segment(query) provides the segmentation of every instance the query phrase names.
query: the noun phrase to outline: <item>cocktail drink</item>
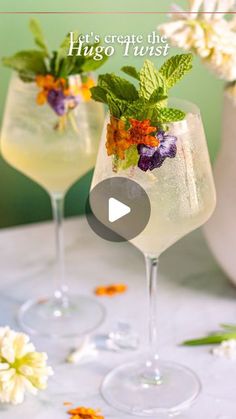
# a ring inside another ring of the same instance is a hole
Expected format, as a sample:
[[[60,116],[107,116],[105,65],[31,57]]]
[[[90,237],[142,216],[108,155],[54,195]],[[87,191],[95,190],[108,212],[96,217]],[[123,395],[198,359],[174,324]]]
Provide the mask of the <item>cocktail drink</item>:
[[[136,182],[144,189],[149,198],[151,206],[151,215],[144,230],[130,241],[143,252],[146,262],[149,303],[149,348],[146,354],[131,362],[120,366],[107,375],[103,383],[102,394],[109,403],[121,410],[139,415],[152,416],[163,413],[174,414],[187,407],[194,401],[200,390],[200,383],[194,373],[181,365],[160,360],[158,355],[157,342],[156,308],[157,274],[159,256],[174,243],[190,232],[205,223],[215,208],[215,191],[204,131],[199,110],[194,104],[178,99],[167,99],[168,77],[175,73],[183,74],[191,67],[191,55],[173,56],[158,72],[151,62],[146,62],[139,73],[133,68],[124,68],[125,72],[139,79],[139,91],[136,99],[131,100],[115,96],[113,88],[115,83],[113,77],[100,79],[98,86],[106,91],[110,113],[105,124],[92,184],[93,186],[106,179],[117,177],[126,178]],[[118,96],[127,80],[116,78],[116,83],[121,87],[115,91]],[[102,99],[101,91],[95,87],[92,94],[95,99]],[[114,94],[113,103],[109,102],[109,89]],[[179,67],[185,62],[184,73]],[[169,79],[169,87],[174,84]],[[126,91],[132,88],[126,85]],[[137,108],[143,102],[143,108]],[[147,76],[144,82],[144,72]]]
[[[27,301],[21,308],[19,314],[19,320],[22,327],[28,332],[58,337],[84,334],[89,332],[98,326],[104,318],[104,311],[102,306],[93,299],[76,295],[70,295],[65,276],[63,233],[62,227],[64,199],[67,192],[74,183],[94,167],[100,134],[104,117],[103,105],[91,101],[90,87],[96,83],[93,73],[84,70],[94,65],[91,56],[89,63],[85,57],[73,58],[66,57],[67,38],[57,52],[51,54],[48,50],[39,26],[36,21],[31,21],[31,28],[37,44],[42,50],[23,51],[3,60],[4,64],[16,70],[10,82],[1,134],[1,151],[4,158],[9,164],[42,186],[50,194],[56,229],[57,269],[55,292],[51,295],[39,295],[39,299]]]
[[[56,227],[58,269],[55,292],[52,298],[47,295],[41,295],[39,299],[26,302],[21,308],[19,315],[21,325],[28,331],[53,336],[59,336],[86,333],[99,325],[103,317],[103,310],[98,303],[88,298],[77,296],[69,296],[68,289],[65,279],[63,239],[62,225],[64,197],[71,186],[92,168],[95,162],[99,138],[104,116],[103,106],[89,101],[80,103],[71,113],[61,130],[57,127],[58,117],[54,111],[48,106],[38,106],[35,99],[37,95],[37,84],[26,84],[14,75],[10,83],[1,135],[1,149],[3,157],[9,164],[42,186],[50,194]]]
[[[179,239],[203,224],[209,217],[215,207],[215,193],[211,168],[208,153],[206,149],[206,142],[199,109],[192,103],[178,99],[170,99],[169,104],[185,110],[186,116],[184,120],[168,124],[168,134],[178,137],[177,152],[175,158],[166,160],[162,166],[151,171],[144,172],[137,167],[131,167],[114,173],[113,166],[113,157],[107,155],[105,146],[106,142],[107,128],[104,129],[92,183],[93,188],[100,182],[108,178],[121,177],[126,177],[138,183],[147,192],[151,206],[151,213],[149,221],[143,232],[130,241],[145,254],[153,255],[159,255]],[[109,124],[110,118],[108,114],[106,124]]]
[[[46,106],[38,106],[35,99],[38,92],[36,84],[26,84],[14,75],[11,81],[5,111],[5,115],[1,137],[2,141],[2,153],[5,160],[15,168],[42,186],[49,194],[58,195],[64,195],[75,182],[93,168],[97,154],[98,140],[104,117],[104,113],[102,105],[97,104],[92,101],[82,102],[75,108],[66,122],[66,126],[61,129],[57,128],[58,117],[53,110]]]

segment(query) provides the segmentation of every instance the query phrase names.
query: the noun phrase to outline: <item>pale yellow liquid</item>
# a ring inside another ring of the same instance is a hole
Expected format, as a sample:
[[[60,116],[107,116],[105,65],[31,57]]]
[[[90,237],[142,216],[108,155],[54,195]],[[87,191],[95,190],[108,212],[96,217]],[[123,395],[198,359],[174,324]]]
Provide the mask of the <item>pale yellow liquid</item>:
[[[215,206],[215,189],[202,125],[198,115],[188,114],[185,120],[170,127],[171,132],[178,137],[177,146],[177,155],[174,159],[167,158],[161,167],[152,171],[142,172],[138,167],[116,173],[112,172],[112,159],[106,155],[105,144],[105,131],[103,141],[100,147],[99,154],[92,184],[94,186],[99,182],[107,178],[117,176],[126,177],[137,182],[147,192],[151,206],[151,216],[145,229],[135,238],[130,241],[145,254],[158,256],[170,246],[188,233],[205,223],[212,213]]]
[[[1,136],[1,149],[4,159],[12,166],[26,175],[46,189],[50,193],[65,193],[70,187],[75,182],[93,167],[95,162],[100,134],[104,116],[102,105],[91,102],[79,104],[72,113],[73,123],[69,120],[64,131],[60,132],[54,129],[58,121],[58,117],[48,105],[38,106],[36,102],[37,88],[30,84],[23,83],[14,77],[10,86]]]
[[[54,192],[58,193],[67,191],[71,185],[93,167],[96,155],[95,153],[85,153],[78,144],[69,144],[65,141],[58,144],[48,146],[27,144],[26,143],[22,146],[3,138],[2,141],[2,153],[6,161],[15,168],[29,177],[50,192]]]

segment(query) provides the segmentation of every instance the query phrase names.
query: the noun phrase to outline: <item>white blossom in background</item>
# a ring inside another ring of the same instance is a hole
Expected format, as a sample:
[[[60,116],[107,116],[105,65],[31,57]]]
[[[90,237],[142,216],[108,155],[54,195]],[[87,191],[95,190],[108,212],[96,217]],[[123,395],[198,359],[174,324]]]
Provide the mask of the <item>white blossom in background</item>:
[[[51,368],[47,366],[47,354],[36,352],[34,346],[27,335],[13,331],[9,327],[0,328],[0,403],[7,403],[18,404],[24,401],[25,392],[28,391],[36,396],[38,389],[42,390],[46,388],[47,386],[48,377],[54,373]]]
[[[172,12],[178,11],[179,14],[171,13],[171,21],[167,23],[162,24],[158,27],[159,31],[169,39],[173,45],[188,51],[191,51],[198,55],[202,60],[218,77],[227,81],[232,81],[236,80],[236,20],[232,19],[228,21],[225,14],[233,9],[236,0],[189,0],[189,10],[185,11],[177,5],[173,5]],[[224,11],[225,13],[215,14],[214,12]],[[206,14],[201,12],[209,12]]]
[[[235,360],[236,358],[236,341],[235,339],[231,339],[229,340],[223,341],[220,345],[212,350],[213,355],[223,358],[226,358],[231,360]]]

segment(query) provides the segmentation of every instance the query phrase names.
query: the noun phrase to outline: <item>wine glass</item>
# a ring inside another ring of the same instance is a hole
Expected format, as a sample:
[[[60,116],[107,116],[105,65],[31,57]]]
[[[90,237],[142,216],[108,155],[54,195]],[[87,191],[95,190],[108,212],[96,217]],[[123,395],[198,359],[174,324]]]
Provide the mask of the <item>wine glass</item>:
[[[66,336],[81,335],[92,331],[101,323],[104,317],[104,309],[96,300],[85,296],[70,295],[65,276],[64,248],[63,237],[63,213],[64,197],[71,186],[94,166],[100,133],[104,118],[103,106],[90,100],[81,100],[76,106],[69,104],[70,108],[67,115],[58,116],[60,109],[56,109],[57,113],[47,104],[40,106],[35,102],[39,91],[35,82],[23,82],[15,73],[10,82],[1,135],[1,148],[4,159],[12,166],[42,186],[49,194],[51,199],[53,215],[56,227],[57,274],[54,295],[42,295],[23,304],[18,314],[20,325],[29,333],[38,333],[44,335],[61,337]],[[71,76],[70,84],[74,86],[81,76]],[[53,106],[61,106],[61,103],[53,101]]]
[[[158,332],[156,323],[158,258],[165,250],[181,238],[206,222],[214,210],[216,198],[214,185],[204,131],[199,110],[196,106],[188,102],[172,98],[169,102],[171,107],[181,109],[187,113],[184,120],[169,124],[167,134],[177,138],[177,147],[176,156],[171,155],[163,161],[161,165],[153,170],[143,171],[137,166],[114,172],[113,167],[113,156],[108,157],[105,146],[107,130],[105,126],[96,164],[92,185],[95,186],[100,182],[106,179],[116,177],[131,179],[140,185],[147,193],[151,204],[151,215],[148,223],[142,232],[130,241],[144,254],[146,262],[149,308],[149,347],[146,353],[129,363],[121,365],[109,373],[104,380],[102,387],[102,394],[107,402],[122,411],[134,414],[151,416],[161,414],[174,414],[189,406],[196,398],[200,390],[200,383],[194,372],[187,368],[176,363],[160,360],[158,354],[157,342]],[[114,225],[110,224],[109,228],[117,233]],[[109,115],[106,124],[110,123]]]

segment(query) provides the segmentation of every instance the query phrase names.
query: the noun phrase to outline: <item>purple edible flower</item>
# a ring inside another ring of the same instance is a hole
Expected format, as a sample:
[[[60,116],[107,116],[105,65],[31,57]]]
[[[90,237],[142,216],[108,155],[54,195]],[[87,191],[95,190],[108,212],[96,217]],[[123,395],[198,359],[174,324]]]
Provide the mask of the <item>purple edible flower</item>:
[[[177,137],[173,136],[174,135],[167,134],[163,131],[158,131],[156,136],[161,143],[156,147],[151,147],[143,144],[139,144],[137,148],[140,156],[138,163],[138,167],[143,171],[152,170],[161,167],[163,163],[167,157],[172,158],[176,157],[177,147],[176,145]]]
[[[49,104],[58,115],[61,116],[66,112],[66,107],[65,100],[66,98],[62,90],[50,89],[47,96],[47,100]]]

